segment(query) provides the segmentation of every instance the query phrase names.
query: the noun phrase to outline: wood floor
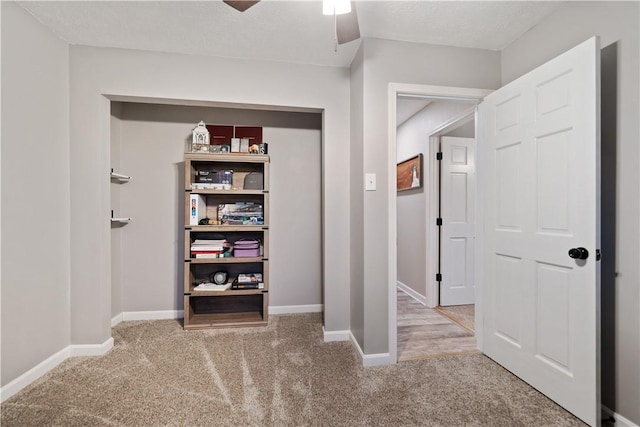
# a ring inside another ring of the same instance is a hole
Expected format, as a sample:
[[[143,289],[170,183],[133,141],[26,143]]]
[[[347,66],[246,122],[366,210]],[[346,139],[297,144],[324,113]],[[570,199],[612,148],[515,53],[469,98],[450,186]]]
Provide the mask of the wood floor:
[[[403,292],[397,291],[397,322],[398,360],[401,361],[477,352],[475,336],[472,331],[466,329],[434,309],[427,308]]]

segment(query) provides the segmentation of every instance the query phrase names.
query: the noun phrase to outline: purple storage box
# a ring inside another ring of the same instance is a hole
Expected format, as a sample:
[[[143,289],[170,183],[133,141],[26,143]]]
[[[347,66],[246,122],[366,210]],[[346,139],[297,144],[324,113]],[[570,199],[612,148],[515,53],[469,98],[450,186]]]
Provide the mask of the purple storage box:
[[[237,240],[234,244],[234,257],[260,257],[260,242],[256,240]]]

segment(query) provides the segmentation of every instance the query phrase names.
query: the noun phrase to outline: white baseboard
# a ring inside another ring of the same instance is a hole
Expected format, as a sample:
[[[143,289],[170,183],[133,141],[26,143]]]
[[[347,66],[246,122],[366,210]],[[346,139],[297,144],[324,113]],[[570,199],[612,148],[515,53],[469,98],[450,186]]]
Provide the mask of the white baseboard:
[[[183,318],[183,310],[163,310],[161,311],[146,311],[124,312],[117,315],[112,318],[111,323],[111,328],[123,321],[144,320],[155,320],[174,319],[178,319]]]
[[[100,356],[105,354],[113,348],[114,343],[114,339],[111,337],[102,344],[90,345],[71,345],[67,347],[69,351],[69,357],[88,356]]]
[[[15,379],[0,389],[0,402],[3,402],[56,367],[61,363],[70,357],[81,356],[98,356],[106,354],[113,346],[113,338],[111,337],[102,344],[90,345],[70,345],[59,351]]]
[[[311,305],[302,305],[280,306],[269,306],[269,314],[275,314],[273,315],[282,314],[307,313],[323,312],[323,304],[313,304]]]
[[[390,353],[364,354],[359,344],[351,332],[349,332],[350,339],[352,343],[356,348],[361,358],[364,367],[370,367],[375,366],[388,365],[392,364],[392,359]]]
[[[123,321],[123,313],[120,313],[112,318],[111,322],[111,326],[112,328],[119,324],[119,323]]]
[[[607,407],[602,404],[602,410],[603,414],[607,417],[614,417],[616,427],[640,427],[630,420],[621,415],[616,413]]]
[[[405,284],[399,281],[397,281],[397,288],[417,301],[423,305],[427,306],[426,300],[426,296],[424,296],[420,294]]]
[[[333,331],[326,331],[323,325],[324,342],[350,341],[350,336],[351,332],[349,330]]]
[[[113,317],[111,321],[111,327],[114,327],[122,321],[145,320],[152,320],[175,319],[183,318],[183,310],[166,310],[162,311],[147,311],[125,312],[119,314]],[[269,306],[269,314],[285,314],[300,313],[323,312],[323,304],[314,304],[312,305],[278,306]]]

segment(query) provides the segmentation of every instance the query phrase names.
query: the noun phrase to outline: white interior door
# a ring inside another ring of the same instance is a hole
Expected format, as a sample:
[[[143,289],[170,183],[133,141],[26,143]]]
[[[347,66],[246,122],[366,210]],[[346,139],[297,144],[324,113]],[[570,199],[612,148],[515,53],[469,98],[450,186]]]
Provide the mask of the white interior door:
[[[590,425],[600,425],[599,264],[595,253],[600,243],[599,195],[600,133],[600,59],[599,39],[592,38],[488,96],[479,108],[480,140],[478,146],[479,201],[483,216],[483,228],[479,237],[479,276],[482,281],[482,302],[484,306],[483,352]],[[587,259],[573,259],[569,254],[580,257],[578,247],[588,250]]]
[[[471,138],[450,137],[442,136],[440,143],[440,149],[442,153],[440,198],[442,225],[440,231],[440,306],[475,304],[474,259],[475,215],[475,140]]]

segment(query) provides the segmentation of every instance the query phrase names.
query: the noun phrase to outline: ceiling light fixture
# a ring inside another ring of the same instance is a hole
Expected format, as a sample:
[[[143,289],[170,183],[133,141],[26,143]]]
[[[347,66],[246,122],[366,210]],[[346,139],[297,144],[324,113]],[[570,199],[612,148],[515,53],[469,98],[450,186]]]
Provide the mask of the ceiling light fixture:
[[[335,43],[334,48],[334,52],[337,52],[338,44],[339,44],[338,37],[337,15],[347,14],[351,12],[351,0],[323,0],[323,15],[333,15],[334,19],[334,37]]]
[[[351,12],[351,0],[323,0],[323,15],[339,15]]]

